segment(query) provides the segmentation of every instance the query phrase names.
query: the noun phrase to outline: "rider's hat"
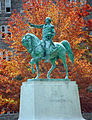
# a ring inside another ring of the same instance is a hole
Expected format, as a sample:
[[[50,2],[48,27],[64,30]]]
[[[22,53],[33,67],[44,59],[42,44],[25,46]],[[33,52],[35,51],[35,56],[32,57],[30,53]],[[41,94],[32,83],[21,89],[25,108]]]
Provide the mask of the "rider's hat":
[[[50,17],[46,17],[46,20],[49,20],[51,23],[51,18]]]

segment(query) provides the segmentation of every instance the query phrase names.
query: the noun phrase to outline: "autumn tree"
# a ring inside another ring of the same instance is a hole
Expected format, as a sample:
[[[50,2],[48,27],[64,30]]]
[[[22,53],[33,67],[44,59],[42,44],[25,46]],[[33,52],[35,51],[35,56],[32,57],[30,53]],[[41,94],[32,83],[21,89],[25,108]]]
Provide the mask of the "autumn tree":
[[[76,81],[79,87],[80,97],[81,98],[82,110],[84,112],[92,112],[92,107],[91,109],[92,104],[91,99],[91,93],[88,92],[88,86],[92,86],[91,75],[92,66],[91,66],[90,62],[88,62],[86,56],[85,58],[85,53],[87,49],[88,39],[88,34],[87,32],[82,30],[86,25],[86,21],[82,18],[85,17],[90,13],[86,11],[91,9],[91,7],[87,4],[81,5],[81,3],[77,2],[68,2],[65,0],[58,0],[60,1],[54,0],[48,0],[50,1],[44,0],[23,0],[23,13],[21,14],[16,12],[16,10],[13,12],[11,16],[9,21],[10,31],[12,33],[12,37],[11,38],[7,37],[6,38],[5,42],[8,43],[13,50],[13,56],[10,61],[6,61],[4,60],[2,61],[4,68],[3,70],[1,67],[1,74],[2,72],[4,76],[9,76],[7,77],[11,79],[13,78],[14,79],[13,83],[16,79],[16,85],[20,83],[21,82],[17,81],[18,76],[21,76],[23,81],[27,80],[29,78],[33,78],[37,75],[35,74],[34,76],[31,72],[31,70],[29,62],[31,58],[31,55],[27,52],[26,48],[22,45],[22,36],[24,36],[27,32],[35,34],[39,39],[42,39],[42,29],[32,28],[29,27],[28,21],[29,21],[33,24],[43,24],[45,23],[45,19],[47,16],[51,17],[52,21],[52,22],[55,26],[56,35],[53,40],[53,41],[57,42],[61,42],[63,40],[68,40],[72,47],[72,48],[74,55],[74,64],[73,66],[67,56],[67,61],[69,73],[69,78],[72,80]],[[56,64],[57,68],[51,73],[51,77],[56,78],[63,78],[65,75],[65,70],[61,60],[57,60]],[[51,65],[48,63],[44,64],[44,61],[40,61],[40,78],[46,78],[47,71],[48,71]],[[2,96],[2,92],[1,95],[2,99],[4,99],[8,96]],[[19,88],[16,88],[16,91],[19,90]],[[18,105],[18,100],[16,105],[17,107]],[[1,82],[0,84],[5,84]],[[17,91],[16,94],[18,94]]]

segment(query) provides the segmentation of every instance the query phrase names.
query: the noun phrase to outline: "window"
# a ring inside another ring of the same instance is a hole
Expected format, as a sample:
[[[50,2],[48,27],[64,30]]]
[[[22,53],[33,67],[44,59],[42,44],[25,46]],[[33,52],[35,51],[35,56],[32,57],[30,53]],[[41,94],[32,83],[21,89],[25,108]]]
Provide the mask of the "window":
[[[1,0],[0,2],[0,14],[1,12]]]
[[[5,29],[5,25],[2,25],[1,28],[1,37],[4,38],[5,38],[5,34],[6,30]]]
[[[7,52],[7,50],[3,51],[5,50],[1,51],[0,52],[0,63],[1,65],[1,60],[7,60],[5,61],[9,60],[8,50]]]
[[[2,25],[1,27],[0,25],[1,30],[0,28],[1,33],[0,31],[1,35],[0,34],[1,37],[0,38],[5,38],[5,36],[7,36],[11,38],[11,33],[9,29],[11,28],[7,25],[5,26],[6,25]]]
[[[11,33],[10,32],[6,33],[9,35],[7,36],[11,38]]]
[[[6,55],[4,50],[3,53],[3,59],[6,59]]]
[[[2,38],[5,38],[5,33],[2,33]]]
[[[9,61],[8,51],[6,50],[4,51],[3,52],[3,59],[7,61],[8,59]]]
[[[2,26],[2,32],[5,32],[5,26]]]
[[[11,0],[5,0],[5,12],[7,13],[11,13]]]
[[[10,26],[7,26],[7,31],[11,30],[10,29]]]
[[[6,7],[6,12],[10,12],[10,7]]]
[[[7,25],[6,28],[7,26],[6,30],[7,28],[7,33],[8,37],[12,38],[11,37],[10,26]]]

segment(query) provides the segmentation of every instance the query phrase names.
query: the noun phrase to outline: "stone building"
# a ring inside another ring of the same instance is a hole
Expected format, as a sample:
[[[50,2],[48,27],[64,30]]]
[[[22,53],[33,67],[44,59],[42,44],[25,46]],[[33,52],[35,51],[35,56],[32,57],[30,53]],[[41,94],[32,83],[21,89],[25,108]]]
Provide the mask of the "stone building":
[[[13,10],[16,9],[17,9],[18,12],[20,12],[22,8],[22,0],[0,0],[0,49],[10,49],[7,47],[9,46],[5,44],[4,45],[3,40],[5,36],[5,34],[9,34],[7,35],[11,36],[11,33],[9,31],[8,20],[11,15]]]
[[[13,50],[9,48],[9,45],[4,43],[3,40],[5,37],[5,35],[9,35],[7,36],[11,37],[11,33],[9,31],[8,20],[15,8],[17,11],[17,12],[21,12],[22,8],[22,0],[0,0],[0,49],[6,49],[4,52],[0,51],[0,57],[1,59],[5,58],[3,57],[4,55],[7,60],[9,58],[5,56],[7,56],[7,50],[8,50],[12,51]]]

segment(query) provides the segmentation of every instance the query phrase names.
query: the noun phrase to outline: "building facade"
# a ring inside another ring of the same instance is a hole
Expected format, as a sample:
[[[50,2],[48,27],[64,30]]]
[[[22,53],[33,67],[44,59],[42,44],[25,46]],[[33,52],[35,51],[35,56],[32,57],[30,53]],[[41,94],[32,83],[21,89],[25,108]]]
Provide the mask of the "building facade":
[[[9,35],[11,38],[11,33],[9,31],[8,20],[12,13],[13,10],[14,12],[14,9],[17,9],[18,12],[20,12],[22,8],[22,0],[0,0],[0,49],[9,49],[9,48],[7,44],[3,43],[3,39],[5,38],[5,35]]]
[[[12,49],[9,48],[9,45],[3,42],[3,38],[4,40],[6,35],[10,37],[11,37],[11,32],[10,34],[8,23],[8,19],[9,19],[11,15],[15,8],[17,11],[17,12],[21,12],[22,8],[22,0],[0,0],[0,60],[4,59],[9,60],[7,49],[8,50],[12,52]],[[2,51],[3,50],[5,51]]]

